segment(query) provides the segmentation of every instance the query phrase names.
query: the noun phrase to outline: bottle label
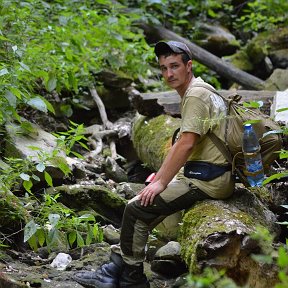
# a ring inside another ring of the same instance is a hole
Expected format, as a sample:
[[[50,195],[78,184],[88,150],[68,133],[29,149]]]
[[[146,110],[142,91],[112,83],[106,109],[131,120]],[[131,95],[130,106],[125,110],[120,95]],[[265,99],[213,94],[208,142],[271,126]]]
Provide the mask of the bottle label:
[[[246,168],[247,170],[245,172],[246,176],[254,176],[258,174],[263,173],[263,168],[262,161],[260,160],[256,160],[258,161],[253,161],[253,163],[249,163],[249,165],[247,162]]]

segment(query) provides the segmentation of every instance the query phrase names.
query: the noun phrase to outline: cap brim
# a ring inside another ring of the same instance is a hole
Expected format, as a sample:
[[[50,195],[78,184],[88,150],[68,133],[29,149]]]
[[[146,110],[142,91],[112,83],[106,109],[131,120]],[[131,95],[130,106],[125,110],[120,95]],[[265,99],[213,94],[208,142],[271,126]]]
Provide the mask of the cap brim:
[[[179,53],[185,53],[192,59],[191,55],[184,50],[179,47],[176,46],[171,43],[169,46],[169,42],[158,42],[155,46],[154,51],[157,57],[159,58],[159,56],[172,51],[178,54]]]

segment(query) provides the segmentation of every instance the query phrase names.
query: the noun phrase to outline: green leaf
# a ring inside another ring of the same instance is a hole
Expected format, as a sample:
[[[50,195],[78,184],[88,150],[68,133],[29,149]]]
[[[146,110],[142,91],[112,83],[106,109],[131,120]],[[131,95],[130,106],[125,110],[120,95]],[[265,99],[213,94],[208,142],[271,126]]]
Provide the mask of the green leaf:
[[[91,221],[95,222],[95,218],[94,215],[90,214],[84,214],[80,216],[79,219],[79,220],[84,221]]]
[[[25,173],[22,173],[18,176],[21,176],[19,177],[25,181],[29,181],[30,179],[30,175],[29,175]]]
[[[288,151],[286,150],[284,150],[280,152],[279,157],[281,159],[283,159],[288,158]]]
[[[36,165],[36,167],[37,171],[42,172],[45,170],[46,166],[45,167],[44,163],[40,163]]]
[[[51,76],[51,78],[49,78],[47,85],[47,87],[46,87],[49,92],[51,92],[55,89],[57,84],[57,80],[55,76]]]
[[[97,239],[99,231],[99,228],[97,224],[94,224],[93,229],[93,234],[95,239]]]
[[[19,62],[20,66],[25,70],[31,72],[29,67],[25,64],[23,62]]]
[[[2,76],[10,73],[9,72],[7,69],[7,68],[4,68],[0,70],[0,76]]]
[[[36,233],[37,229],[37,224],[33,221],[35,220],[32,220],[26,224],[24,228],[24,242],[28,241],[32,236],[33,235]]]
[[[272,264],[273,262],[273,260],[271,256],[267,255],[258,255],[252,254],[252,259],[253,259],[258,262],[261,263]]]
[[[69,152],[75,156],[80,159],[84,159],[83,155],[80,154],[74,151],[71,151]]]
[[[44,243],[45,243],[46,237],[44,230],[41,228],[39,230],[38,228],[36,233],[38,241],[40,246],[43,247]]]
[[[15,95],[9,91],[6,91],[4,96],[12,107],[15,108],[16,108],[17,103],[17,99]]]
[[[74,230],[68,234],[68,241],[71,248],[73,244],[76,240],[77,236],[77,235],[76,231]]]
[[[58,214],[49,214],[48,218],[52,227],[52,228],[56,228],[55,227],[58,223],[60,219],[60,215]]]
[[[86,245],[90,245],[92,242],[92,238],[90,233],[88,231],[86,238]]]
[[[22,98],[21,93],[21,92],[18,88],[12,87],[9,88],[9,89],[12,94],[13,92],[13,96],[14,95],[19,99],[21,99]]]
[[[53,187],[53,183],[52,178],[48,172],[46,171],[44,171],[44,176],[45,180],[50,187]]]
[[[29,246],[36,252],[38,248],[38,246],[37,239],[35,235],[32,235],[30,239],[28,241]]]
[[[23,183],[23,188],[24,186],[25,190],[31,193],[31,189],[33,186],[33,184],[31,180],[27,181],[25,180]]]
[[[52,104],[44,98],[42,96],[41,98],[44,102],[48,110],[49,111],[55,115],[56,113],[54,108]]]
[[[272,175],[267,178],[263,181],[263,185],[267,184],[273,180],[276,179],[282,179],[280,178],[288,176],[288,173],[278,173],[273,175]]]
[[[78,247],[82,247],[86,245],[85,244],[83,238],[79,232],[77,230],[76,234],[77,232],[77,245]]]
[[[277,109],[276,112],[280,112],[287,111],[288,109],[288,108],[280,108],[282,109]]]
[[[30,106],[42,112],[47,113],[48,110],[47,109],[46,103],[40,98],[38,97],[36,97],[31,99],[26,103]]]

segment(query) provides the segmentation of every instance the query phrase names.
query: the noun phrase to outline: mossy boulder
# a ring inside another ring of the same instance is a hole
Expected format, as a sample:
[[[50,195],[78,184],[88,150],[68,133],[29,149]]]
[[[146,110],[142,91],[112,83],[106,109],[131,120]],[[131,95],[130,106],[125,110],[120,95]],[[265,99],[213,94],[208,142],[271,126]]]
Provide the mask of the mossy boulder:
[[[80,212],[82,210],[94,212],[92,214],[100,216],[97,218],[104,223],[102,224],[112,223],[116,226],[119,227],[121,223],[123,213],[127,201],[123,198],[119,196],[114,192],[107,188],[99,185],[65,185],[51,188],[47,189],[47,193],[54,195],[55,194],[60,193],[59,201],[68,207]],[[105,223],[105,219],[107,223]]]
[[[238,52],[230,56],[223,57],[224,60],[229,63],[233,64],[233,65],[241,70],[248,72],[251,72],[253,69],[253,65],[250,60],[248,55],[245,50],[239,50]]]

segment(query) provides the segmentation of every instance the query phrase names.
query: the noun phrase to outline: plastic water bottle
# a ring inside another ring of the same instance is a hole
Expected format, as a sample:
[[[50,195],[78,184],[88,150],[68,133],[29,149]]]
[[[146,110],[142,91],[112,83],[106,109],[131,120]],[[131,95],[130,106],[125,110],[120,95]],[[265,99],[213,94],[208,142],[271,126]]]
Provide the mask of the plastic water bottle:
[[[242,149],[243,150],[246,169],[245,173],[248,181],[251,187],[258,187],[262,186],[262,183],[264,179],[264,173],[262,160],[260,151],[260,147],[259,142],[252,125],[247,123],[244,127],[244,131]]]

